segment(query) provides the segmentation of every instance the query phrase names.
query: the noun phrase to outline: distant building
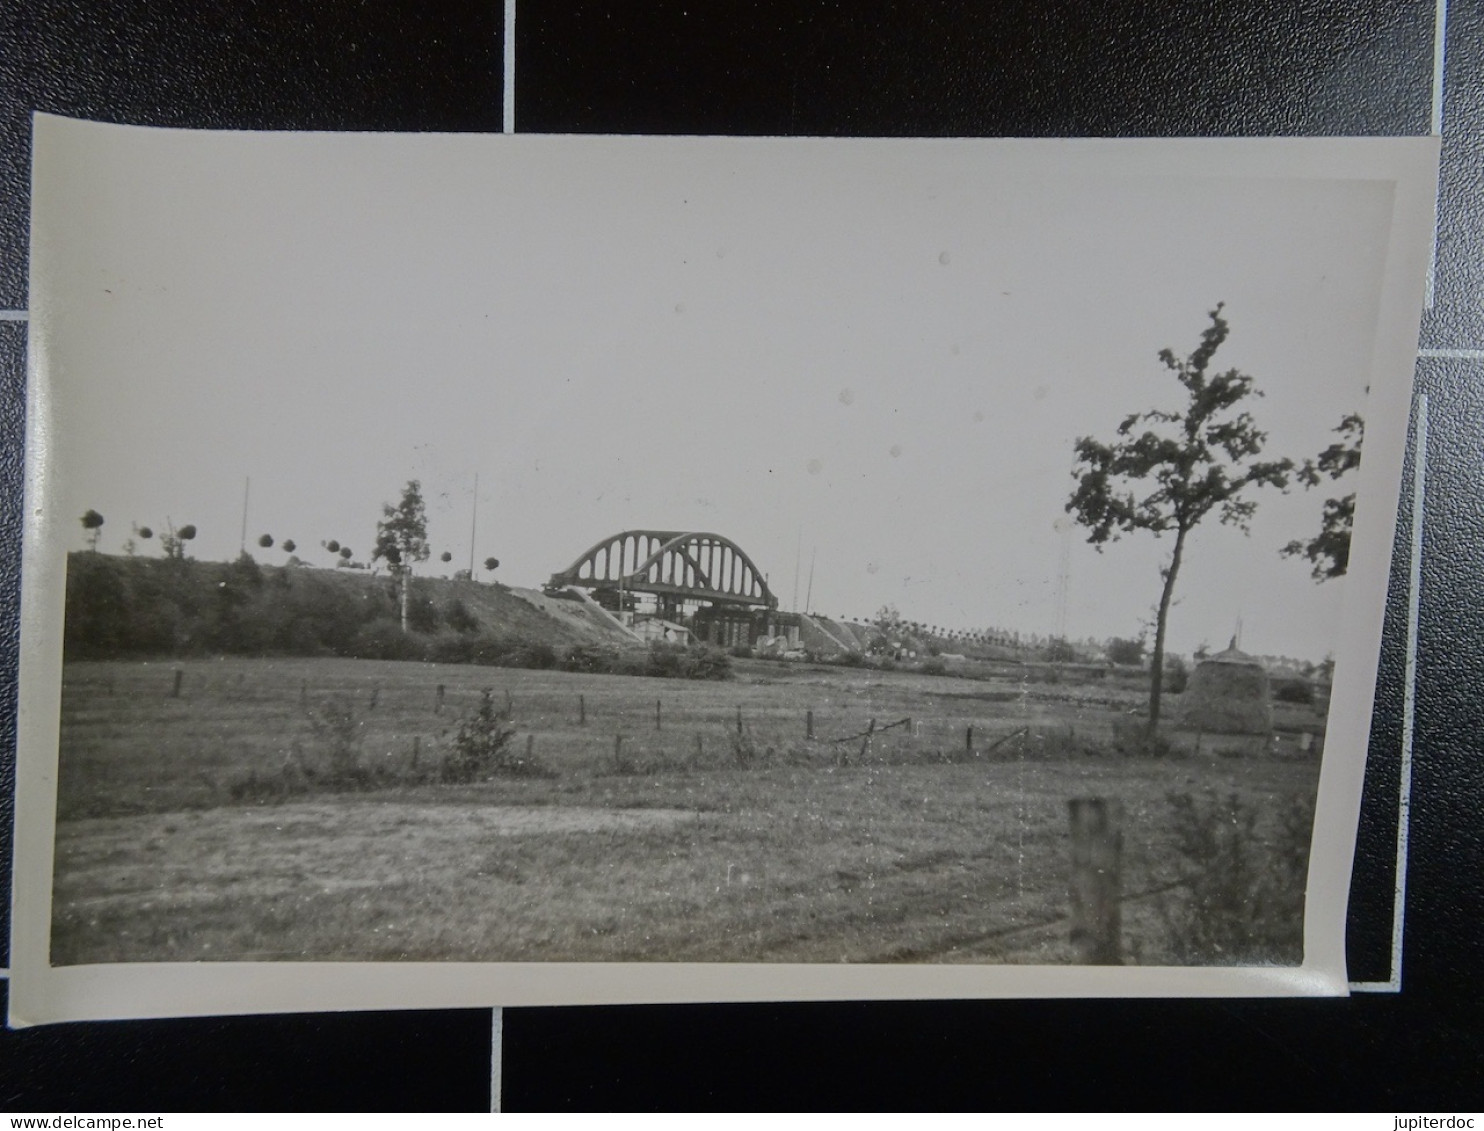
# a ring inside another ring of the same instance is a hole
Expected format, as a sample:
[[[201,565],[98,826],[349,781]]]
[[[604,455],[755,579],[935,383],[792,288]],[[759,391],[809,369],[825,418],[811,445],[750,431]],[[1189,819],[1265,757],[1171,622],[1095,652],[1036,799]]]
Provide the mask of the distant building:
[[[649,642],[671,643],[681,645],[688,645],[692,635],[689,629],[675,622],[656,617],[637,617],[630,626],[631,631]]]

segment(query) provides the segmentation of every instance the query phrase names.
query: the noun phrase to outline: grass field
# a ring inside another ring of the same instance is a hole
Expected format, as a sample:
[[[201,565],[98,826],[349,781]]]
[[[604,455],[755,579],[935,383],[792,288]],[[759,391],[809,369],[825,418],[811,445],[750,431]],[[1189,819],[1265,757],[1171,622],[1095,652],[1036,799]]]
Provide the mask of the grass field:
[[[1259,814],[1254,852],[1279,835],[1278,814],[1288,799],[1313,799],[1318,761],[1293,757],[1142,760],[1111,752],[1141,698],[1137,683],[1060,684],[742,661],[735,679],[718,683],[369,661],[241,659],[67,664],[64,677],[53,939],[54,962],[313,959],[1070,962],[1067,800],[1098,795],[1125,805],[1124,950],[1129,961],[1170,962],[1169,904],[1182,898],[1171,794],[1236,794]],[[551,773],[464,785],[417,781],[410,767],[435,765],[484,688],[510,709],[518,743]],[[353,706],[361,765],[381,769],[376,790],[300,792],[272,805],[242,801],[241,782],[321,767],[328,756],[311,717],[333,699]]]

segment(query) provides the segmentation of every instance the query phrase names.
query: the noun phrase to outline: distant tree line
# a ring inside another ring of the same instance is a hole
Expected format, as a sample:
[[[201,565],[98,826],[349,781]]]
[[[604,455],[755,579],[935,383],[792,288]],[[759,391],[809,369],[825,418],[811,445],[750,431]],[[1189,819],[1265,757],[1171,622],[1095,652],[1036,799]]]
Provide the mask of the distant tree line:
[[[730,676],[730,658],[717,648],[658,645],[645,649],[582,644],[557,645],[487,628],[462,600],[435,582],[409,578],[406,601],[407,631],[402,629],[403,579],[348,578],[323,571],[261,566],[247,553],[229,564],[176,558],[128,558],[81,552],[69,555],[63,652],[67,660],[217,654],[323,656],[458,663],[719,680]]]

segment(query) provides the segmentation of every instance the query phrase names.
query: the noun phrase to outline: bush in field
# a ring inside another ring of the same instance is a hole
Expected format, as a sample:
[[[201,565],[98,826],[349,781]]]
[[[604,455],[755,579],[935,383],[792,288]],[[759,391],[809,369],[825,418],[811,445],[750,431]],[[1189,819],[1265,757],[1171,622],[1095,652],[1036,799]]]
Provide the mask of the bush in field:
[[[750,645],[740,643],[732,646],[729,650],[729,654],[733,657],[738,658],[751,658],[753,651]]]
[[[683,667],[685,660],[685,649],[682,645],[655,642],[650,644],[646,674],[664,678],[678,678],[684,676]]]
[[[590,644],[578,644],[568,648],[560,655],[558,665],[561,670],[572,672],[601,673],[612,671],[617,663],[617,649],[611,646]]]
[[[357,630],[346,651],[348,655],[363,659],[394,660],[421,660],[427,650],[423,638],[411,633],[403,633],[398,622],[388,619],[377,619],[364,624]]]
[[[684,664],[686,678],[700,680],[721,680],[730,679],[732,672],[731,657],[722,649],[704,643],[690,647],[687,651]]]
[[[1163,734],[1156,732],[1151,735],[1144,720],[1131,718],[1113,723],[1113,741],[1115,752],[1126,757],[1163,759],[1185,757]]]
[[[1044,657],[1046,661],[1056,663],[1068,663],[1076,661],[1077,655],[1073,645],[1068,641],[1062,638],[1057,638],[1052,640],[1045,646]]]
[[[1146,642],[1143,636],[1135,639],[1113,638],[1107,642],[1106,651],[1109,661],[1117,665],[1134,666],[1142,666],[1145,656]]]
[[[1303,956],[1303,914],[1313,810],[1313,799],[1295,798],[1275,815],[1274,827],[1265,840],[1259,833],[1259,807],[1232,794],[1222,797],[1210,790],[1201,796],[1174,794],[1168,795],[1182,887],[1187,894],[1183,902],[1166,901],[1161,908],[1176,959],[1183,964],[1228,965],[1299,964]]]
[[[414,591],[408,601],[406,613],[406,623],[410,631],[427,635],[437,631],[441,622],[440,613],[434,601],[425,595],[416,591],[419,587],[414,584]]]
[[[347,697],[337,695],[326,700],[309,711],[310,727],[326,763],[325,777],[332,783],[347,783],[361,776],[360,751],[362,736],[361,725],[351,701]]]
[[[836,655],[831,662],[837,666],[852,668],[857,668],[865,666],[866,661],[864,656],[859,651],[846,651]]]
[[[539,641],[531,642],[522,641],[516,643],[506,654],[501,666],[537,670],[548,670],[556,666],[557,656],[555,649],[548,644]]]
[[[1309,681],[1301,679],[1290,679],[1282,680],[1274,679],[1273,684],[1273,696],[1276,701],[1301,705],[1312,705],[1315,701],[1314,687]]]
[[[515,731],[511,723],[510,708],[496,708],[492,693],[484,690],[477,707],[461,721],[453,741],[451,752],[444,761],[443,776],[446,781],[465,783],[500,776],[553,776],[551,772],[533,759],[528,760],[511,746]]]
[[[749,728],[739,733],[729,733],[729,753],[732,764],[739,769],[746,770],[769,763],[775,753],[772,747],[760,743]]]
[[[947,671],[947,663],[936,655],[934,655],[920,664],[920,671],[925,674],[934,675],[944,675]]]
[[[1167,655],[1164,664],[1164,690],[1174,694],[1182,694],[1188,685],[1189,677],[1189,669],[1185,661],[1179,656]]]
[[[480,628],[480,622],[469,610],[461,599],[454,597],[445,602],[442,611],[443,623],[456,633],[464,634],[477,632]]]

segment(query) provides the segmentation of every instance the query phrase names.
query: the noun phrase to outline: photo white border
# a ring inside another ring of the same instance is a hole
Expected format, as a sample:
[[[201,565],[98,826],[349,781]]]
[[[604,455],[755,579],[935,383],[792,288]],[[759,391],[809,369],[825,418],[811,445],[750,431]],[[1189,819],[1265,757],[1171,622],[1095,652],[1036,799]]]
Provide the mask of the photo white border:
[[[1374,340],[1365,446],[1326,746],[1321,770],[1306,902],[1304,964],[1293,968],[633,963],[140,963],[55,967],[49,964],[66,550],[76,520],[46,506],[53,473],[52,413],[46,377],[57,330],[45,274],[53,228],[48,208],[50,179],[67,175],[57,150],[91,132],[129,129],[35,116],[27,438],[10,1020],[13,1026],[68,1020],[336,1010],[646,1003],[996,998],[1333,996],[1348,993],[1344,951],[1345,916],[1373,701],[1435,207],[1438,138],[1087,140],[644,139],[648,145],[915,146],[928,159],[934,146],[995,146],[1029,175],[1249,177],[1387,180],[1395,186],[1390,245]],[[595,151],[626,142],[612,137],[560,138],[519,135],[412,135],[408,144],[506,146],[517,161],[524,146],[584,145]],[[347,135],[322,135],[325,145],[355,144]]]

